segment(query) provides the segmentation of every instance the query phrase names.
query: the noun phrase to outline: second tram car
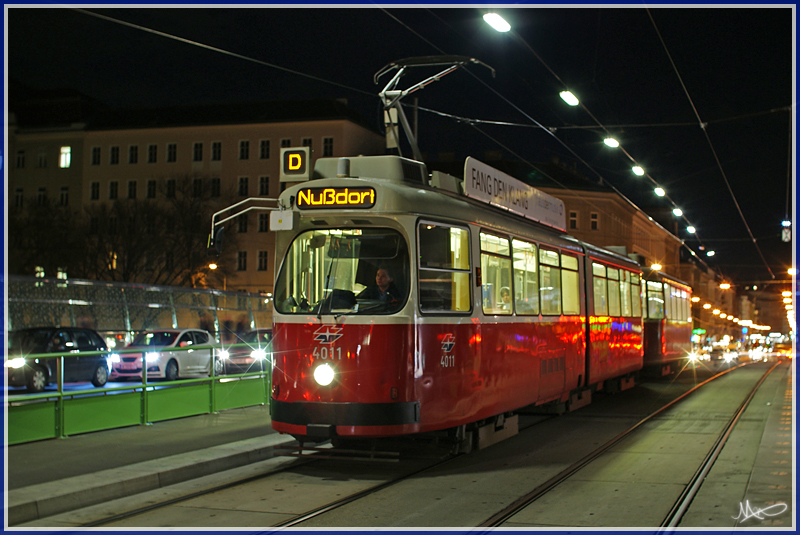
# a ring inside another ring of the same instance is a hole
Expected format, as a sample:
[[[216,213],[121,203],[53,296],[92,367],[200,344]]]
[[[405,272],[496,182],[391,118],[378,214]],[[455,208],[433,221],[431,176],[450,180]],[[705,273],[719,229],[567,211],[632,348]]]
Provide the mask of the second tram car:
[[[275,294],[271,412],[273,429],[306,440],[403,435],[448,429],[463,442],[481,425],[495,429],[516,425],[510,416],[519,407],[551,404],[573,409],[589,402],[593,391],[627,389],[643,366],[642,273],[639,264],[624,256],[579,241],[565,234],[562,202],[535,190],[525,193],[526,185],[485,166],[465,172],[465,180],[428,171],[423,163],[396,156],[317,159],[313,179],[287,188],[278,199],[283,211],[274,212],[279,263]],[[465,186],[478,187],[493,194],[488,202],[465,194]],[[520,213],[529,202],[544,210],[536,222]]]
[[[642,285],[644,304],[644,367],[658,375],[668,375],[680,371],[688,363],[691,350],[692,323],[691,304],[692,289],[686,284],[660,271],[644,268]]]

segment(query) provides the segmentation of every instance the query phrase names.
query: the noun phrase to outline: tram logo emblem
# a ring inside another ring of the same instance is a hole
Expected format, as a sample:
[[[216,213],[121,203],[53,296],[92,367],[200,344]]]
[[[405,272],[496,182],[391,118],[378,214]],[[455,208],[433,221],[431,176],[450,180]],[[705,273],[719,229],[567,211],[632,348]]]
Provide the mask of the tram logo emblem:
[[[447,333],[444,337],[442,341],[442,349],[444,353],[449,353],[453,350],[455,343],[455,337],[451,333]]]
[[[332,344],[344,335],[341,332],[343,328],[326,326],[320,328],[315,331],[314,336],[314,340],[322,344]]]

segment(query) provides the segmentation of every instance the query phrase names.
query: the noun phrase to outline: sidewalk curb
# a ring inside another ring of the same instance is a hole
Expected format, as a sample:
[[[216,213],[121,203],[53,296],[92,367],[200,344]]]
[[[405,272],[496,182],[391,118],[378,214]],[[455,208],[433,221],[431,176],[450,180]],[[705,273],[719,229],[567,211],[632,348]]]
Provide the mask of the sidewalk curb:
[[[39,484],[8,491],[7,525],[12,526],[128,496],[156,489],[249,464],[265,460],[273,456],[273,446],[289,443],[294,440],[291,436],[275,434],[157,459],[46,483]]]

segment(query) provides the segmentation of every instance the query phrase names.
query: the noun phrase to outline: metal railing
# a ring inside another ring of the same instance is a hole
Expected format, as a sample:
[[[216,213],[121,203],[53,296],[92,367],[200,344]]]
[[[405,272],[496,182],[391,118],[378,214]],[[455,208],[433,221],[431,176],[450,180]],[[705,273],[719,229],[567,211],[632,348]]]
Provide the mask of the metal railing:
[[[104,352],[82,352],[78,354],[51,354],[29,355],[28,358],[57,359],[56,391],[13,394],[10,390],[5,399],[8,445],[54,438],[63,438],[73,435],[135,425],[145,425],[164,420],[217,412],[223,410],[269,403],[270,373],[268,364],[265,371],[216,376],[213,357],[210,363],[211,376],[154,383],[148,380],[146,372],[142,374],[142,382],[129,385],[97,388],[86,382],[87,388],[64,391],[64,361],[69,358],[108,354]],[[188,348],[174,348],[169,351],[212,349],[216,346],[207,345]],[[247,344],[237,344],[229,347],[247,347]],[[143,352],[139,349],[130,351]]]

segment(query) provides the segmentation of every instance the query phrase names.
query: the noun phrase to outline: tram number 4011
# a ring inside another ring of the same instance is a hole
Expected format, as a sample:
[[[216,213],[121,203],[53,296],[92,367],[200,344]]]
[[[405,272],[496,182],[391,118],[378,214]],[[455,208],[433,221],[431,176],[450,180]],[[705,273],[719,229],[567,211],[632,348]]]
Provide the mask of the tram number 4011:
[[[455,355],[442,355],[440,362],[441,366],[445,368],[452,367],[456,366],[455,365]]]
[[[341,347],[326,347],[315,347],[312,354],[315,359],[329,360],[341,360],[342,356],[342,351]]]

